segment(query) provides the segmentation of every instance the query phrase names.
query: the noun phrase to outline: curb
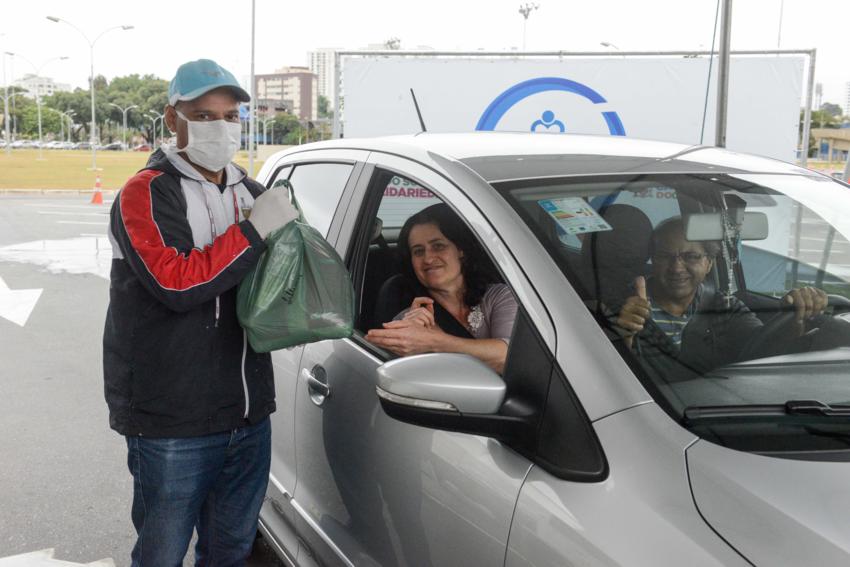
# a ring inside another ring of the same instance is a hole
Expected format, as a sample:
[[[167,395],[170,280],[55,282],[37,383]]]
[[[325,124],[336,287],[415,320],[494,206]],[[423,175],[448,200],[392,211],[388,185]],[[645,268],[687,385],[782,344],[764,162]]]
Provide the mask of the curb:
[[[83,194],[92,194],[97,190],[91,189],[38,189],[16,188],[11,188],[9,189],[0,189],[0,194]],[[105,194],[114,195],[119,190],[111,189],[101,189],[100,191]]]

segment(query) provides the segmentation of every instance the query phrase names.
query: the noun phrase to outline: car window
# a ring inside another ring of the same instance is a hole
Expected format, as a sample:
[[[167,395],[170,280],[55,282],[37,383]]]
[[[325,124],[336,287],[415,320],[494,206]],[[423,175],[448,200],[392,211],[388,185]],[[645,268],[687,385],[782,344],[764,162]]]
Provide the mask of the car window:
[[[357,328],[364,333],[392,320],[411,305],[413,298],[428,293],[429,282],[421,280],[422,274],[416,275],[409,265],[418,249],[405,255],[399,247],[399,238],[402,227],[409,218],[425,209],[431,210],[444,202],[430,190],[394,172],[378,170],[374,175],[372,185],[371,210],[376,212],[365,214],[366,222],[361,223],[362,236],[359,240],[362,252],[353,256],[351,271],[359,275],[360,289],[360,310]],[[475,296],[480,303],[466,306],[474,310],[480,306],[483,316],[489,317],[503,306],[515,302],[511,292],[484,249],[458,213],[446,206],[450,219],[461,225],[471,241],[463,245],[471,247],[463,264],[458,263],[457,269],[461,270],[465,281],[474,277],[481,286],[481,292]],[[495,316],[478,323],[470,311],[470,319],[464,322],[446,317],[442,329],[449,333],[452,329],[461,334],[482,324],[490,331],[509,339],[514,317],[507,321]],[[489,288],[500,285],[503,291],[499,294]],[[476,258],[475,265],[470,268],[469,258]],[[447,262],[441,259],[434,264],[442,266]]]
[[[735,447],[773,449],[785,442],[785,449],[811,450],[831,443],[800,426],[777,430],[777,424],[792,414],[797,400],[816,400],[828,405],[850,405],[850,375],[844,370],[850,362],[850,244],[850,194],[845,187],[829,179],[801,175],[713,174],[671,174],[501,181],[493,184],[531,229],[585,303],[597,323],[661,405],[679,421],[704,437]],[[772,418],[754,417],[766,407],[776,408]]]
[[[788,288],[809,285],[816,286],[830,293],[850,298],[850,240],[830,222],[806,205],[794,201],[789,195],[752,195],[747,210],[763,212],[770,219],[788,218],[788,222],[776,223],[776,230],[772,230],[766,239],[742,242],[742,265],[746,281],[746,286],[749,291],[777,297],[783,295]]]
[[[273,174],[270,178],[266,184],[266,187],[269,188],[273,186],[276,181],[283,179],[288,179],[291,173],[292,169],[292,165],[287,165],[278,168]]]
[[[536,408],[541,420],[541,431],[546,431],[547,441],[538,445],[537,438],[513,442],[512,447],[531,458],[545,469],[563,478],[601,479],[605,472],[604,459],[589,421],[564,376],[554,369],[554,358],[529,317],[517,300],[513,290],[480,240],[470,231],[482,254],[476,253],[479,274],[487,274],[488,289],[499,291],[497,308],[482,311],[493,336],[508,340],[504,363],[500,371],[506,386],[506,405],[512,407],[514,403]],[[379,358],[394,358],[396,353],[372,347],[364,335],[372,329],[379,329],[409,306],[414,295],[427,294],[428,282],[418,281],[419,290],[409,289],[411,273],[405,271],[399,248],[399,230],[411,216],[441,204],[450,206],[429,189],[397,173],[377,169],[358,219],[369,219],[359,225],[360,235],[352,238],[354,251],[348,252],[349,266],[360,296],[357,341]],[[455,322],[444,326],[435,309],[436,323],[450,335],[465,331]],[[467,332],[474,324],[473,309],[467,322]],[[462,212],[452,207],[455,215],[463,222]],[[411,246],[411,257],[417,253],[417,243]]]
[[[591,198],[587,199],[587,204],[597,212],[604,211],[613,205],[628,205],[639,210],[647,217],[654,227],[667,219],[680,215],[680,210],[675,189],[659,184],[647,184],[646,186],[633,192],[613,191],[607,194],[596,195]],[[574,228],[569,229],[556,222],[555,228],[561,244],[576,251],[581,250],[583,238],[582,233]]]
[[[346,184],[353,169],[353,164],[335,163],[311,163],[296,165],[289,179],[293,187],[294,192],[306,220],[322,234],[326,236]]]
[[[389,228],[401,228],[405,220],[415,213],[430,205],[440,202],[438,198],[427,189],[417,183],[399,175],[392,175],[388,180],[384,189],[377,215],[381,220],[384,227]]]

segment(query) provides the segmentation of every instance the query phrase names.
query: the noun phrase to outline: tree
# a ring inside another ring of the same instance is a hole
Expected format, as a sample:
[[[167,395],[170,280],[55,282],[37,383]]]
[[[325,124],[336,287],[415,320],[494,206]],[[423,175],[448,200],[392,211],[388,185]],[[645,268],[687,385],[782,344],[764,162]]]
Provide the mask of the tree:
[[[318,95],[318,118],[333,118],[333,111],[329,109],[329,102],[328,98],[323,95]]]
[[[43,105],[59,111],[66,112],[73,111],[72,139],[80,141],[86,139],[87,125],[90,121],[90,98],[88,90],[83,90],[78,88],[71,92],[57,92],[50,96],[45,97],[41,100]]]
[[[273,144],[293,144],[297,142],[288,141],[293,138],[297,140],[298,136],[299,123],[298,118],[291,114],[284,112],[279,112],[275,114],[274,129],[274,135],[272,141]]]
[[[128,130],[143,132],[146,139],[151,142],[156,136],[152,131],[152,124],[149,112],[153,111],[162,114],[167,103],[168,82],[151,75],[139,76],[137,73],[123,77],[117,77],[110,83],[107,93],[108,101],[124,108],[134,105],[139,107],[128,112]],[[110,118],[119,123],[123,120],[121,111],[107,104]]]
[[[843,110],[839,105],[827,102],[824,102],[821,106],[820,110],[835,118],[840,118],[843,114]]]
[[[9,108],[10,130],[13,129],[20,135],[30,135],[26,129],[24,117],[27,112],[28,107],[36,108],[35,100],[20,94],[27,93],[26,89],[14,86],[10,86],[8,90],[9,100]]]
[[[136,131],[143,132],[148,141],[152,139],[152,124],[147,112],[154,110],[161,114],[167,102],[168,82],[151,75],[132,74],[124,77],[116,77],[110,83],[102,76],[95,77],[96,115],[99,129],[103,132],[120,132],[120,128],[105,129],[104,125],[107,119],[119,125],[123,123],[122,112],[108,103],[114,103],[124,108],[134,105],[139,107],[127,112],[128,132]],[[88,140],[91,117],[90,90],[77,89],[73,92],[60,92],[43,99],[43,103],[52,108],[65,112],[72,109],[75,113],[74,121],[77,126],[75,134],[87,133],[84,138]]]

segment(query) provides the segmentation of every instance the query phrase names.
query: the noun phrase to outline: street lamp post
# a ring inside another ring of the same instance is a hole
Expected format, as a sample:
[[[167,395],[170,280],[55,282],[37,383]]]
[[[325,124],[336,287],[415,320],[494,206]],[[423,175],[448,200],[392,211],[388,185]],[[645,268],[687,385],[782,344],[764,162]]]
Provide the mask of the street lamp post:
[[[4,104],[4,129],[5,151],[8,156],[11,150],[10,145],[9,112],[8,103],[9,98],[8,87],[6,79],[6,66],[5,64],[6,58],[5,51],[2,55],[3,61]]]
[[[96,124],[95,103],[94,72],[93,68],[94,50],[94,46],[99,39],[105,34],[115,29],[128,30],[133,29],[133,25],[121,25],[108,28],[102,31],[92,42],[85,33],[72,23],[64,19],[52,16],[47,16],[47,19],[55,23],[62,22],[70,26],[80,33],[88,44],[90,48],[90,78],[91,108],[91,115],[90,140],[92,152],[92,171],[97,170],[96,161]]]
[[[54,112],[59,115],[60,125],[60,141],[64,142],[66,138],[65,133],[65,119],[68,118],[66,113],[50,107],[44,107],[48,110]]]
[[[164,115],[150,109],[149,114],[152,120],[152,150],[156,150],[156,123],[158,120],[164,122]],[[164,130],[161,123],[160,134],[160,146],[164,135]]]
[[[154,151],[156,142],[155,141],[156,135],[155,137],[156,129],[156,122],[157,118],[152,116],[148,115],[149,119],[152,121],[151,138],[151,151]]]
[[[18,92],[8,93],[8,89],[6,89],[6,93],[2,97],[4,100],[4,107],[6,111],[8,117],[8,104],[10,100],[13,102],[16,96],[25,96],[23,92]],[[9,138],[9,122],[8,118],[5,122],[6,142],[6,153],[8,154],[10,151],[10,144],[11,142]]]
[[[268,123],[273,123],[275,119],[276,118],[267,118],[269,119],[264,119],[262,120],[263,130],[263,144],[268,146],[267,127]]]
[[[256,89],[255,66],[255,28],[256,0],[252,0],[251,5],[251,42],[250,75],[249,130],[248,154],[249,162],[248,175],[253,178],[254,174],[254,161],[256,126]]]
[[[73,116],[75,115],[75,111],[71,110],[66,111],[68,112],[59,112],[68,119],[68,123],[67,140],[70,144],[71,140],[71,136],[73,123]]]
[[[18,130],[17,115],[15,104],[14,93],[10,100],[12,108],[10,116],[12,132],[12,139],[15,140],[17,139]],[[11,71],[10,69],[10,77],[14,77],[14,61],[13,58],[10,62]]]
[[[522,46],[523,52],[526,48],[526,35],[527,23],[530,13],[535,10],[539,9],[540,5],[536,3],[527,3],[520,6],[519,13],[524,17],[523,26],[523,41]]]
[[[32,67],[35,72],[36,79],[40,78],[42,69],[49,63],[58,60],[66,60],[70,58],[66,56],[60,56],[51,58],[45,61],[39,66],[35,65],[31,60],[19,53],[7,52],[5,53],[13,57],[17,57],[23,60]],[[38,160],[43,160],[43,153],[42,118],[40,92],[39,86],[37,84],[35,91],[37,108],[38,124],[39,155]]]
[[[132,105],[124,108],[114,103],[108,103],[109,105],[119,109],[122,113],[123,121],[123,150],[126,151],[127,149],[126,135],[127,127],[127,112],[134,108],[138,108],[138,105]]]

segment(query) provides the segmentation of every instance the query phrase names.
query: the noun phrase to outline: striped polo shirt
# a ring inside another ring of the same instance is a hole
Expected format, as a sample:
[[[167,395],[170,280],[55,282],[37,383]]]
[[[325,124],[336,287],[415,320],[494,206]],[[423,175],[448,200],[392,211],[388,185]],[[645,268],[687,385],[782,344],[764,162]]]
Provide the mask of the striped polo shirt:
[[[697,306],[699,304],[703,286],[701,283],[697,289],[695,296],[688,308],[680,317],[669,313],[658,305],[657,306],[650,296],[650,302],[652,319],[655,323],[677,347],[681,347],[682,337],[683,332],[687,324],[696,312]]]

